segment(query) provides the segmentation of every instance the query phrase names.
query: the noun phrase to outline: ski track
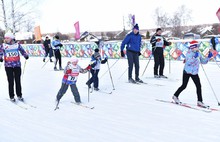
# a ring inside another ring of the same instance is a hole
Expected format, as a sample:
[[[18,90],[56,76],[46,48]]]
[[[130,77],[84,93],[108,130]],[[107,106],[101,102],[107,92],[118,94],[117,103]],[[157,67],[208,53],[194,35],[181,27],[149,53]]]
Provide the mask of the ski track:
[[[27,62],[23,78],[21,79],[23,96],[27,103],[37,107],[36,109],[24,104],[20,104],[28,108],[27,110],[22,109],[8,101],[4,101],[8,96],[8,85],[3,65],[0,70],[0,79],[1,77],[0,88],[1,92],[0,99],[0,142],[71,142],[75,141],[80,142],[177,142],[208,142],[218,142],[220,139],[219,129],[220,123],[220,112],[203,113],[203,112],[158,102],[155,99],[171,100],[172,95],[182,83],[182,71],[184,64],[180,61],[171,61],[171,72],[169,75],[169,65],[168,61],[166,62],[164,72],[170,79],[153,79],[153,59],[150,63],[143,77],[139,77],[145,82],[150,84],[144,84],[138,85],[127,83],[127,72],[119,79],[118,79],[127,67],[127,59],[121,59],[115,64],[111,71],[115,88],[112,93],[107,95],[93,91],[90,95],[90,103],[87,95],[88,90],[85,84],[88,78],[88,74],[80,74],[78,80],[77,85],[83,104],[96,107],[93,109],[88,109],[69,103],[74,100],[70,87],[59,103],[59,109],[54,112],[56,94],[60,88],[63,75],[63,71],[53,71],[53,63],[48,62],[45,67],[41,69],[44,62],[42,62],[43,57],[31,57]],[[220,108],[217,104],[216,100],[206,79],[202,69],[200,66],[200,77],[204,102],[214,108]],[[218,86],[220,85],[219,68],[214,62],[203,66],[213,86],[218,98],[220,98],[218,91]],[[181,101],[191,104],[196,104],[196,89],[191,79],[190,80],[187,87],[179,97]],[[112,91],[112,86],[109,74],[107,72],[99,81],[99,88],[104,91]],[[89,59],[79,58],[79,65],[84,68],[88,65]],[[140,60],[140,74],[141,76],[148,60]],[[99,74],[100,77],[107,69],[107,64],[103,64]],[[69,58],[62,58],[63,68]],[[109,67],[116,61],[109,58]],[[24,60],[21,56],[22,68],[24,64]],[[153,84],[161,84],[162,86],[151,85]]]

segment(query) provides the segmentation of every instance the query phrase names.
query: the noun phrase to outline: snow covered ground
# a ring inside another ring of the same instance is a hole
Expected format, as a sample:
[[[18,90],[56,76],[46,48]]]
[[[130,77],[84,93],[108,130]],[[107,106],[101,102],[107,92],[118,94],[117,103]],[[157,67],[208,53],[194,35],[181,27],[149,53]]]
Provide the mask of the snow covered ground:
[[[127,72],[119,79],[122,74],[127,68],[127,59],[120,59],[111,70],[115,88],[112,94],[105,94],[97,92],[90,93],[90,102],[88,103],[87,87],[85,84],[89,74],[80,74],[77,84],[81,97],[82,102],[87,105],[96,107],[93,109],[87,109],[70,103],[73,99],[70,88],[61,100],[60,109],[54,112],[55,104],[55,97],[60,87],[63,74],[61,71],[53,71],[53,64],[49,62],[42,70],[42,57],[31,57],[27,62],[22,81],[23,96],[27,103],[38,107],[34,108],[19,103],[18,104],[29,108],[26,111],[8,101],[8,90],[6,76],[3,65],[0,70],[0,142],[187,142],[216,142],[220,140],[219,125],[220,112],[215,112],[207,113],[171,104],[156,101],[156,99],[170,100],[173,94],[181,84],[182,70],[184,64],[180,61],[171,61],[170,65],[171,73],[169,73],[169,61],[166,62],[165,73],[170,79],[153,79],[153,61],[151,61],[144,76],[140,78],[149,84],[136,85],[127,83]],[[204,103],[216,108],[220,109],[201,67],[200,68],[200,76],[202,87]],[[213,62],[203,66],[219,99],[220,97],[219,93],[220,79],[219,73],[220,69],[214,62]],[[187,88],[180,96],[181,101],[191,104],[196,104],[196,89],[191,79]],[[107,69],[107,64],[101,66],[101,70],[99,74],[100,80],[100,89],[107,92],[112,90],[111,80],[108,73],[101,77]],[[89,63],[89,59],[80,59],[79,63],[82,67],[86,67]],[[141,60],[140,75],[141,75],[148,60]],[[63,66],[68,60],[68,58],[63,58]],[[110,67],[116,60],[109,60]],[[24,60],[22,58],[22,68],[24,64]]]

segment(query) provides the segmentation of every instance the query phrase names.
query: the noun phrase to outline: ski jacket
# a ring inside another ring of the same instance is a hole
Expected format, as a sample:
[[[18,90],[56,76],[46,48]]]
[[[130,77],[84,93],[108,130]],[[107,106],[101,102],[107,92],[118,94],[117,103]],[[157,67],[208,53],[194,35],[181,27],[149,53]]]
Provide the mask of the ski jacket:
[[[64,71],[64,75],[62,81],[62,83],[70,85],[75,84],[76,84],[79,74],[80,73],[85,73],[88,71],[83,69],[78,65],[75,66],[70,63],[67,63],[69,64],[65,67]]]
[[[151,39],[150,42],[152,44],[152,48],[154,48],[154,51],[157,47],[162,48],[165,46],[169,46],[169,42],[167,42],[165,38],[163,36],[156,34],[154,34]]]
[[[95,55],[92,55],[90,64],[93,70],[99,70],[100,68],[100,64],[105,64],[107,61],[107,59],[101,60],[101,58],[97,59],[93,56]]]
[[[55,50],[60,50],[60,46],[61,48],[63,46],[60,41],[61,40],[53,40],[51,44],[52,48]]]
[[[141,37],[139,33],[138,34],[134,34],[134,32],[129,33],[127,36],[126,36],[122,42],[121,47],[121,51],[123,51],[125,47],[125,45],[127,45],[126,48],[127,50],[132,51],[138,53],[140,52],[141,44]]]
[[[186,72],[188,74],[197,75],[199,71],[199,65],[200,63],[204,64],[208,64],[207,63],[209,59],[210,58],[202,58],[202,56],[199,52],[199,56],[195,58],[195,56],[196,52],[193,52],[192,49],[189,49],[186,55],[185,61],[184,72]]]
[[[29,56],[27,54],[21,45],[17,43],[11,44],[9,44],[3,43],[1,47],[0,48],[0,58],[3,58],[4,55],[4,59],[5,63],[4,62],[5,67],[21,67],[20,57],[20,53],[25,57]]]

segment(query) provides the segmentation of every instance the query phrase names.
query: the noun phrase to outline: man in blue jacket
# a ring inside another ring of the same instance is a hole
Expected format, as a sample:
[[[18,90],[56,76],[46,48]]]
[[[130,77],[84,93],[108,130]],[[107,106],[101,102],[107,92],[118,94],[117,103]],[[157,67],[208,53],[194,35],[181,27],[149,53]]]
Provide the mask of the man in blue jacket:
[[[143,83],[143,81],[139,79],[139,56],[141,55],[140,51],[141,43],[141,35],[139,33],[139,27],[137,23],[133,28],[133,31],[126,36],[122,42],[121,47],[121,57],[125,57],[125,55],[123,51],[125,47],[125,45],[127,45],[126,48],[127,51],[126,51],[128,62],[128,77],[129,83]],[[134,66],[135,64],[135,81],[132,77],[133,64]]]

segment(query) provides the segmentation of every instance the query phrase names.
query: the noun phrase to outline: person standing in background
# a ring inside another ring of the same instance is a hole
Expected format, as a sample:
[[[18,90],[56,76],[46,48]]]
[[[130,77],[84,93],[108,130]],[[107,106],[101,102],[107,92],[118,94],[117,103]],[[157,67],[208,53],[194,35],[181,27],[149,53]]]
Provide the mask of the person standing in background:
[[[172,45],[171,44],[171,42],[166,41],[166,40],[162,35],[161,36],[162,32],[161,28],[158,28],[157,27],[156,32],[152,37],[150,41],[150,42],[152,45],[152,51],[154,58],[154,78],[166,78],[168,77],[164,76],[163,72],[165,64],[164,60],[164,56],[163,51],[165,47],[166,46]],[[158,67],[159,69],[159,76],[158,73]]]
[[[43,44],[44,46],[45,51],[45,55],[43,59],[43,62],[45,62],[45,60],[49,53],[50,62],[53,62],[51,58],[52,56],[52,51],[53,53],[51,46],[51,41],[47,35],[46,38]]]
[[[54,52],[55,58],[55,63],[54,70],[57,71],[58,70],[56,66],[58,61],[59,61],[59,69],[62,70],[63,70],[62,66],[62,62],[61,57],[60,49],[63,45],[61,43],[59,39],[59,37],[60,36],[56,35],[55,34],[54,39],[51,44]]]

